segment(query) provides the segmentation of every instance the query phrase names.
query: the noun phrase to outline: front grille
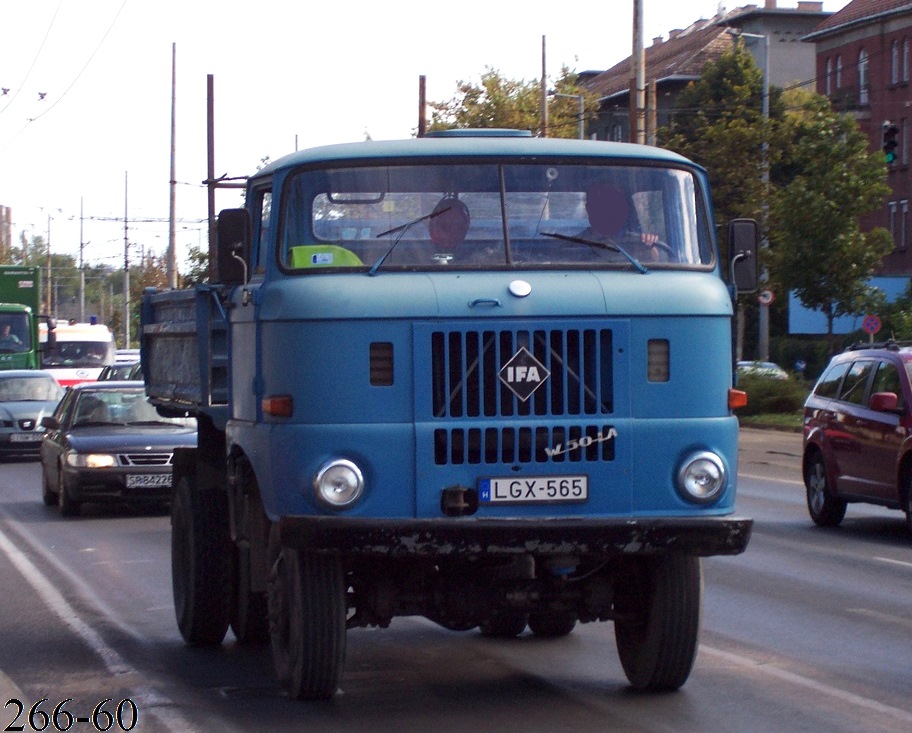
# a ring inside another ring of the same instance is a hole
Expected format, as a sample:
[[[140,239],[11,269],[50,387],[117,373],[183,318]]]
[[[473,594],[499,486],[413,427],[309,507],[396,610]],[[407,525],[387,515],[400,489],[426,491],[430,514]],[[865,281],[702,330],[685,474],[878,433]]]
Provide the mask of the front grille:
[[[120,465],[125,466],[145,467],[156,466],[164,466],[171,465],[173,453],[139,453],[137,454],[120,454],[119,459]]]
[[[432,405],[434,418],[602,415],[613,413],[612,360],[612,332],[607,329],[544,328],[537,330],[438,330],[431,333]],[[530,397],[524,400],[512,392],[499,378],[502,367],[524,347],[550,374]]]
[[[506,463],[511,464],[614,461],[616,431],[609,425],[589,425],[566,428],[529,427],[502,428],[438,429],[434,431],[434,456],[436,465],[489,464]]]

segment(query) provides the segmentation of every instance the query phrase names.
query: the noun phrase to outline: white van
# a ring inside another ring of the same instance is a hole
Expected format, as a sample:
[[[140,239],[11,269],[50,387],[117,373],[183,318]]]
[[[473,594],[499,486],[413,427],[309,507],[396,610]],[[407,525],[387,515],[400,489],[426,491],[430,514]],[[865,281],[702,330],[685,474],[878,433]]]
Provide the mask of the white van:
[[[41,360],[41,368],[50,371],[63,387],[83,382],[96,381],[102,369],[106,366],[114,363],[114,341],[113,334],[107,326],[95,323],[58,323],[55,330],[57,346],[47,351],[42,345]],[[47,327],[43,322],[39,327],[39,340],[43,346],[47,339]]]

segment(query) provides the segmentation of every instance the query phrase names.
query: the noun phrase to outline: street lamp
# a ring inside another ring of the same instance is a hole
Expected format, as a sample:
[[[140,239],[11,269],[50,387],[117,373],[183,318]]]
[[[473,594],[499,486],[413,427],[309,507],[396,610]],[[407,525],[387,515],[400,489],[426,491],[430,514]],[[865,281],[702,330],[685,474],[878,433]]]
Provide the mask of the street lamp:
[[[584,95],[578,95],[568,94],[553,92],[553,91],[548,94],[553,97],[574,98],[578,100],[579,107],[578,118],[578,133],[580,141],[584,139]]]
[[[762,72],[763,76],[762,97],[762,115],[764,122],[764,133],[761,149],[762,159],[761,180],[763,184],[762,219],[762,226],[763,238],[760,247],[768,247],[768,241],[766,235],[767,229],[769,172],[768,149],[769,96],[769,78],[770,44],[768,35],[750,33],[729,27],[726,32],[734,36],[754,40],[763,41],[764,49]],[[759,302],[758,317],[759,334],[758,339],[758,359],[765,361],[769,359],[769,302]],[[768,273],[764,270],[762,280],[768,279]]]

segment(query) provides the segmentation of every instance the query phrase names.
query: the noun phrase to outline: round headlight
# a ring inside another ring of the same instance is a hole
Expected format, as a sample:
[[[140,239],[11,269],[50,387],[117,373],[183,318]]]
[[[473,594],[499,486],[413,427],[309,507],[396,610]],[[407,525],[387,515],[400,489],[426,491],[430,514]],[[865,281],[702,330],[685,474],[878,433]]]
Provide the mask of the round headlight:
[[[679,490],[685,499],[698,503],[708,503],[714,501],[725,487],[726,481],[726,472],[724,464],[721,458],[712,452],[700,452],[689,457],[684,463],[679,471],[677,481]]]
[[[363,475],[358,467],[353,462],[343,459],[336,459],[325,464],[319,469],[314,478],[313,487],[318,500],[325,505],[334,509],[343,509],[349,507],[359,499],[363,493],[364,487]]]

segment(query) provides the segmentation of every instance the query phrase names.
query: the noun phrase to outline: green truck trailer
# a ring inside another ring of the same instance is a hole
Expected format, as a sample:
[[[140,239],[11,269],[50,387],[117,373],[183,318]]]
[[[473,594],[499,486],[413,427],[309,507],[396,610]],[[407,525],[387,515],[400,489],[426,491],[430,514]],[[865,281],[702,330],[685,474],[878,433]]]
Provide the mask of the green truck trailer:
[[[36,369],[40,366],[39,352],[38,323],[40,308],[40,280],[38,267],[2,265],[0,269],[0,370],[19,369]]]

